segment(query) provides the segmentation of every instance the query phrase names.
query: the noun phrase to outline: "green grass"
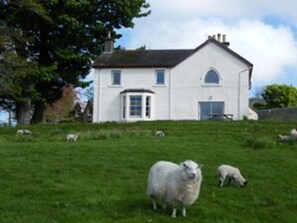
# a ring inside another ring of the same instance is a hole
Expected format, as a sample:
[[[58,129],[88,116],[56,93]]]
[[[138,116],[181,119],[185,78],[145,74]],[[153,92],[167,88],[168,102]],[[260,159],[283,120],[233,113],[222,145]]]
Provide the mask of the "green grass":
[[[19,127],[31,129],[33,136],[16,136],[16,128],[0,128],[0,135],[0,219],[1,223],[69,223],[131,222],[174,222],[263,223],[293,223],[297,222],[297,143],[278,143],[275,138],[279,134],[285,134],[297,124],[290,122],[251,122],[247,121],[237,122],[159,122],[84,124],[42,125]],[[189,208],[187,218],[182,218],[179,208],[176,221],[170,218],[171,209],[153,212],[150,200],[146,196],[146,183],[148,170],[153,163],[159,160],[168,160],[179,163],[189,158],[203,165],[203,182],[200,196],[194,205]],[[223,163],[239,166],[249,185],[242,189],[234,185],[219,190],[216,172],[217,166]],[[78,143],[66,142],[65,138],[68,133],[81,133]],[[166,137],[155,137],[153,133],[158,129],[163,129],[166,133]]]

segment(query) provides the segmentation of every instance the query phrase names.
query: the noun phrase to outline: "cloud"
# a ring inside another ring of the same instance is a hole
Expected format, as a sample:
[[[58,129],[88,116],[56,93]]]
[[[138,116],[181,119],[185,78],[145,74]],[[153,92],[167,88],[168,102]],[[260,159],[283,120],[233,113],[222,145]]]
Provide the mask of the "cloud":
[[[297,74],[297,42],[294,36],[294,24],[297,24],[297,16],[293,9],[297,7],[297,1],[293,0],[286,0],[286,5],[283,1],[275,0],[268,1],[264,0],[228,0],[210,0],[203,2],[195,0],[148,0],[151,5],[152,13],[150,16],[136,20],[136,25],[134,29],[128,32],[130,37],[125,46],[128,48],[137,48],[144,45],[150,49],[170,49],[195,48],[206,40],[208,35],[220,33],[227,35],[227,40],[231,43],[230,48],[254,64],[253,76],[252,80],[254,86],[266,85],[276,80],[280,80],[282,75],[286,75],[286,70]],[[283,19],[278,23],[269,23],[264,19],[272,16]]]

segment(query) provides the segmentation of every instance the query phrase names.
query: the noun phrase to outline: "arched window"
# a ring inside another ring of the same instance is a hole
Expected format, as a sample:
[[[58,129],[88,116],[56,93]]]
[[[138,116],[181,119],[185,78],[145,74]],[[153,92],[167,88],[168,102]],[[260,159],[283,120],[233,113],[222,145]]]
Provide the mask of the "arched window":
[[[204,78],[205,83],[210,84],[218,84],[219,82],[219,76],[214,70],[210,70],[210,72],[209,70],[205,76],[205,80]]]

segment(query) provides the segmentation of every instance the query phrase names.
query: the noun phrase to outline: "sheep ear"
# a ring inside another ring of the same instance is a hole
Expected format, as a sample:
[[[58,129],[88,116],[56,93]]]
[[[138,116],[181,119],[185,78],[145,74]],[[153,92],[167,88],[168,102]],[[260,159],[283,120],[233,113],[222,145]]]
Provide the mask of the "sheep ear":
[[[199,164],[198,167],[198,168],[202,169],[202,168],[204,165],[203,164]]]
[[[184,163],[182,163],[183,167],[188,168],[188,166]]]

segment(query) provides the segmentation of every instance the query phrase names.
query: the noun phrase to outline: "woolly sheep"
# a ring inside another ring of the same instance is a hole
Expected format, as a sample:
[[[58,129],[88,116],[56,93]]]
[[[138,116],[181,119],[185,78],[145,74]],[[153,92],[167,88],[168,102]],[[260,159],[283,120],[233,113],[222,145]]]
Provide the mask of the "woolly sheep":
[[[153,205],[153,209],[156,210],[157,209],[156,200],[160,201],[163,205],[164,209],[166,208],[166,204],[174,206],[171,217],[174,218],[176,217],[176,210],[178,203],[182,204],[182,215],[186,218],[186,208],[194,203],[197,199],[199,195],[202,179],[202,174],[201,169],[203,165],[199,165],[191,160],[187,160],[178,165],[168,161],[159,161],[154,164],[150,169],[148,177],[147,192],[148,197],[152,199]]]
[[[25,129],[19,129],[17,132],[18,135],[30,135],[33,133],[29,130]]]
[[[156,130],[155,136],[164,137],[165,136],[165,132],[162,130],[158,130],[157,132]]]
[[[287,135],[283,135],[279,134],[278,137],[278,141],[282,142],[286,142],[290,141],[291,137],[292,136]]]
[[[297,131],[294,127],[294,129],[291,129],[289,132],[290,135],[293,136],[297,136]]]
[[[76,142],[79,136],[79,134],[68,134],[66,138],[67,143],[68,142],[72,141]]]
[[[242,176],[240,171],[238,168],[228,165],[223,164],[225,165],[221,165],[218,167],[219,183],[218,187],[223,187],[224,183],[225,180],[228,179],[230,183],[231,179],[232,180],[236,183],[240,185],[240,187],[245,187],[247,184],[247,180]]]

